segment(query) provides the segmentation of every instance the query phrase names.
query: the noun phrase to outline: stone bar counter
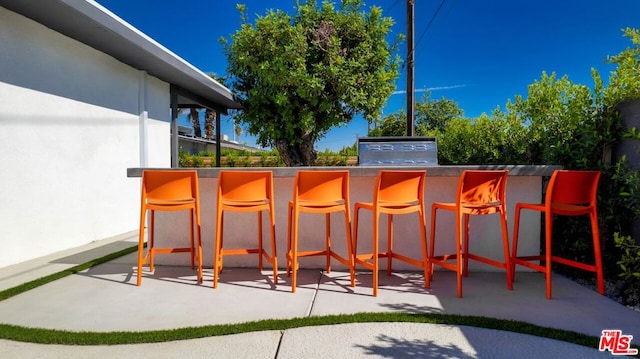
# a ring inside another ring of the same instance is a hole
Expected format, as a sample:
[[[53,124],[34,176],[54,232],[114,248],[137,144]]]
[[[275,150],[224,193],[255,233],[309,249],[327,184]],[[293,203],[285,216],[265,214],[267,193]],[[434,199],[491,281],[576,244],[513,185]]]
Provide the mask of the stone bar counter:
[[[358,201],[371,202],[376,176],[380,170],[426,170],[425,194],[428,243],[433,240],[429,236],[431,217],[431,203],[436,202],[454,202],[459,175],[465,170],[509,170],[507,185],[507,213],[510,243],[513,236],[514,207],[517,202],[541,203],[543,199],[543,178],[551,175],[560,166],[506,165],[481,165],[477,166],[371,167],[366,166],[340,167],[197,168],[201,203],[202,236],[205,268],[212,268],[215,233],[215,205],[218,174],[220,170],[244,171],[255,170],[273,171],[274,180],[277,256],[280,269],[286,267],[288,201],[292,199],[294,181],[297,170],[348,170],[350,174],[350,208],[352,219],[354,203]],[[472,216],[470,222],[470,252],[503,261],[499,215]],[[253,213],[239,213],[227,212],[225,216],[224,248],[257,248],[257,215]],[[188,211],[172,213],[156,213],[156,246],[184,246],[188,241]],[[394,251],[420,259],[421,248],[417,214],[394,216]],[[300,219],[299,250],[324,248],[325,215],[302,213]],[[525,210],[521,214],[519,255],[539,254],[541,213]],[[436,254],[455,253],[455,223],[453,211],[438,211]],[[370,253],[372,245],[371,211],[361,211],[357,253]],[[331,215],[332,248],[344,256],[347,252],[343,214],[336,213]],[[225,267],[257,267],[257,255],[225,256]],[[189,265],[188,254],[156,255],[156,263],[163,265]],[[309,257],[299,259],[301,268],[324,268],[324,257]],[[386,215],[382,215],[380,221],[380,250],[386,251],[387,225]],[[263,214],[263,244],[270,253],[268,217]],[[498,268],[470,261],[470,269],[492,271]],[[133,180],[142,176],[143,168],[129,168],[126,175]],[[396,260],[393,267],[402,270],[420,270]],[[331,265],[336,269],[345,269],[336,260]],[[381,268],[385,268],[385,259],[381,259]],[[264,269],[269,270],[268,264]]]

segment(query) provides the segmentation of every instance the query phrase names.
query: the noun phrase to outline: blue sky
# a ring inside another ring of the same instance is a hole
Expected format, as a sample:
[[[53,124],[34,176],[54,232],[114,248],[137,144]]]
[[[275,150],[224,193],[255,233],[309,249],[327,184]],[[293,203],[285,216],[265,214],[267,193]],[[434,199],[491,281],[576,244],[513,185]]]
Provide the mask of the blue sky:
[[[528,85],[539,79],[543,71],[567,75],[572,82],[593,86],[590,68],[597,68],[605,83],[614,67],[605,63],[606,55],[615,55],[632,44],[627,38],[623,38],[621,29],[628,27],[640,28],[640,0],[542,0],[532,1],[510,0],[415,0],[415,76],[416,102],[427,89],[435,99],[445,97],[457,102],[466,117],[477,117],[505,104],[517,94],[526,95]],[[249,16],[264,15],[267,9],[279,9],[292,12],[296,0],[251,0],[239,1],[217,0],[96,0],[102,5],[167,48],[206,73],[226,74],[226,60],[218,38],[228,37],[240,27],[241,22],[235,3],[247,4]],[[348,126],[335,129],[317,143],[316,148],[321,151],[327,148],[334,150],[353,144],[358,136],[366,136],[367,124],[363,119],[356,119]],[[406,34],[406,0],[365,0],[366,7],[373,5],[381,7],[385,16],[392,17],[396,22],[391,35]],[[388,100],[384,115],[406,108],[406,71],[402,71],[397,83],[397,92]],[[232,124],[223,117],[222,133],[233,139]],[[236,140],[253,146],[255,140],[244,133]],[[404,43],[398,52],[403,58],[407,52]]]

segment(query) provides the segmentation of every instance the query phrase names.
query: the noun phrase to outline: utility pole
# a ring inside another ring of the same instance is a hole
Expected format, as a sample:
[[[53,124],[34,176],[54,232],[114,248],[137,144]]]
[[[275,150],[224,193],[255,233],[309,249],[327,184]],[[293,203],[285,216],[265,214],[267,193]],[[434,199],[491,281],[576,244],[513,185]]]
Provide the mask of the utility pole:
[[[414,136],[414,115],[415,111],[414,79],[414,0],[407,0],[407,55],[406,59],[407,77],[407,87],[406,91],[407,101],[407,130],[406,132],[407,136]]]

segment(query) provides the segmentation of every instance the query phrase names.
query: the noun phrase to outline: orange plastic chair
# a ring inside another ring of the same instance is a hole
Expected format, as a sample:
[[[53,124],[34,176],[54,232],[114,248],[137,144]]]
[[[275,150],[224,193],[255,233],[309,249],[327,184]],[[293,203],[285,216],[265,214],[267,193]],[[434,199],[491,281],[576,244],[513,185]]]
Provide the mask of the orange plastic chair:
[[[198,271],[198,282],[202,283],[202,256],[200,207],[197,172],[185,170],[144,170],[142,177],[141,202],[138,254],[137,279],[137,286],[141,286],[142,272],[142,266],[148,262],[150,271],[154,271],[154,255],[181,252],[189,252],[193,270],[197,261]],[[190,210],[190,247],[156,248],[154,234],[155,211],[183,211]],[[146,255],[144,255],[144,230],[147,211],[150,211],[150,220],[148,232],[149,241]],[[197,238],[197,243],[194,242],[194,221]]]
[[[517,203],[515,210],[512,265],[512,279],[515,275],[515,265],[518,264],[545,273],[546,281],[546,299],[552,299],[552,276],[551,269],[554,262],[596,273],[599,294],[604,294],[604,287],[603,270],[597,212],[597,189],[601,173],[597,171],[583,171],[555,170],[548,184],[544,204]],[[587,264],[552,255],[552,241],[553,215],[572,216],[589,215],[590,218],[595,260],[595,265]],[[545,255],[517,256],[517,250],[520,214],[521,209],[526,209],[544,212],[545,234]],[[545,265],[536,264],[530,261],[544,261]]]
[[[312,256],[326,256],[326,271],[331,272],[331,257],[336,258],[340,262],[348,266],[350,270],[351,286],[355,286],[355,277],[352,246],[350,213],[349,190],[349,171],[298,171],[296,175],[293,192],[293,197],[288,206],[288,222],[287,275],[291,276],[292,293],[296,291],[297,281],[298,258]],[[298,251],[299,217],[301,212],[325,214],[325,250]],[[330,215],[335,212],[344,212],[347,247],[347,257],[342,257],[331,249],[331,238]]]
[[[379,258],[387,258],[387,274],[391,276],[392,268],[392,262],[394,258],[410,264],[423,268],[425,277],[425,286],[428,286],[428,263],[425,214],[424,213],[424,187],[426,171],[405,171],[381,170],[378,174],[373,194],[373,202],[356,202],[354,208],[354,225],[353,236],[355,265],[359,264],[373,271],[373,296],[377,296],[378,290],[378,270]],[[422,249],[422,261],[418,260],[393,252],[393,214],[408,214],[417,212],[419,219],[419,226]],[[372,222],[373,240],[372,253],[357,255],[357,247],[359,216],[359,209],[372,210]],[[387,252],[379,252],[379,214],[387,214],[388,227],[387,234]]]
[[[457,296],[462,298],[462,276],[468,276],[468,260],[471,259],[500,268],[504,268],[506,272],[508,289],[512,290],[511,270],[506,209],[506,186],[508,171],[495,171],[491,170],[485,171],[465,170],[460,177],[457,188],[455,203],[432,203],[430,261],[431,265],[429,278],[432,278],[434,264],[456,272],[457,276]],[[500,215],[504,256],[504,262],[499,262],[495,260],[469,253],[469,220],[471,215],[487,215],[496,213]],[[436,214],[438,209],[453,211],[456,215],[456,254],[434,256]],[[449,259],[456,259],[456,264],[448,263]]]
[[[223,268],[223,259],[225,255],[235,255],[258,254],[258,267],[262,272],[263,264],[263,258],[273,265],[274,284],[278,284],[277,262],[275,236],[275,218],[273,184],[273,175],[271,171],[236,171],[220,170],[218,178],[216,210],[216,242],[214,254],[214,274],[213,287],[217,289],[218,278]],[[258,248],[243,248],[227,249],[223,248],[224,211],[239,212],[257,212],[258,226]],[[267,211],[269,215],[272,253],[271,257],[263,247],[262,212]]]

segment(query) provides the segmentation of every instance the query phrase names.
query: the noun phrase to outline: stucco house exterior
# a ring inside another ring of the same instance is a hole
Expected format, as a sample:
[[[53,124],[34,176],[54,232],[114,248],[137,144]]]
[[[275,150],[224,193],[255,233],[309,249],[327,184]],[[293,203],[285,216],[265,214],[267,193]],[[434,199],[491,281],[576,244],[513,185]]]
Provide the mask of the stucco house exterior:
[[[138,223],[140,180],[127,177],[127,167],[154,167],[167,168],[177,164],[178,137],[176,111],[180,107],[212,108],[219,113],[240,106],[231,92],[199,70],[93,1],[81,0],[0,0],[0,192],[0,268],[52,253],[135,231]]]

